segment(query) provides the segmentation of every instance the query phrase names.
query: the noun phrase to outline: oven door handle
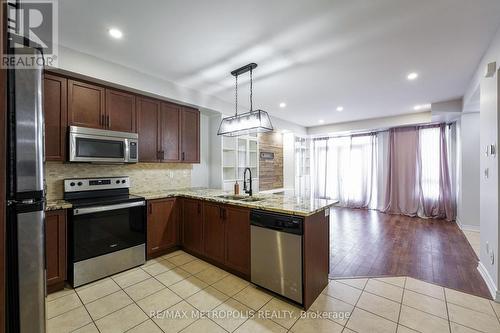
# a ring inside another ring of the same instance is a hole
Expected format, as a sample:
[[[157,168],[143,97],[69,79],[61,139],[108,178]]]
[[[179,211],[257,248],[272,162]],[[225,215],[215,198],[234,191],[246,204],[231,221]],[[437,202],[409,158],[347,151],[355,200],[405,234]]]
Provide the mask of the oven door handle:
[[[93,207],[77,208],[73,209],[73,215],[81,215],[102,212],[116,210],[121,209],[141,206],[145,206],[145,201],[138,201],[140,202],[135,202],[119,204],[110,205]]]

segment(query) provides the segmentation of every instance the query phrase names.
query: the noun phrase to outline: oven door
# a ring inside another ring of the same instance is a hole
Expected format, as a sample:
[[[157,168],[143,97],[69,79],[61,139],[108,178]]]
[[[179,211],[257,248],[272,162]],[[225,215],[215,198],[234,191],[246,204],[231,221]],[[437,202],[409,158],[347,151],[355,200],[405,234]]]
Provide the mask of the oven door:
[[[78,208],[73,209],[71,226],[72,240],[72,262],[77,262],[146,243],[146,220],[145,201],[139,201],[112,205]]]
[[[124,163],[128,161],[128,143],[126,138],[113,137],[75,133],[70,133],[70,159],[69,157],[70,162],[99,162]]]

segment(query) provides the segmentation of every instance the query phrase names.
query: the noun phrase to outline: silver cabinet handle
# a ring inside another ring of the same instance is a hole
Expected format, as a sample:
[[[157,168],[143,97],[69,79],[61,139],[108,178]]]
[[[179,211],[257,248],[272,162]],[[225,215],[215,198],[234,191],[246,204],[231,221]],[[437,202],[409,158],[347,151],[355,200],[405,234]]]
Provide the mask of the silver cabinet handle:
[[[102,212],[115,210],[134,207],[143,206],[145,206],[145,201],[138,201],[140,202],[135,202],[119,204],[103,206],[91,207],[81,208],[77,208],[73,210],[73,215],[82,215],[86,214]]]

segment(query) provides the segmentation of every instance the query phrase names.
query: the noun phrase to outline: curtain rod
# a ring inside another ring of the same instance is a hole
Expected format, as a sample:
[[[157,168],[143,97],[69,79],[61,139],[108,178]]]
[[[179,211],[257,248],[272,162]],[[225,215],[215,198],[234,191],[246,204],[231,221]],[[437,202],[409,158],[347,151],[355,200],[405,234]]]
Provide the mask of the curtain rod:
[[[366,131],[368,130],[353,131],[349,134],[327,135],[321,135],[316,137],[312,137],[312,140],[323,140],[331,138],[351,137],[358,136],[372,135],[375,134],[388,131],[391,129],[411,127],[424,127],[428,126],[430,127],[439,125],[444,124],[449,127],[457,121],[453,122],[448,122],[450,123],[442,122],[419,123],[412,125],[403,125],[377,129]]]

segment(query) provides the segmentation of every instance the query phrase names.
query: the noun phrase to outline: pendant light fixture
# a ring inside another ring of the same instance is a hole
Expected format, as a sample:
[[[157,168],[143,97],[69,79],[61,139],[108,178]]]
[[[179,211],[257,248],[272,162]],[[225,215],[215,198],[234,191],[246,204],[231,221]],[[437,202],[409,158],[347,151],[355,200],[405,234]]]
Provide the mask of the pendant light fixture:
[[[235,78],[235,115],[229,117],[223,118],[218,130],[218,135],[229,136],[236,136],[247,135],[253,133],[259,133],[273,131],[273,127],[269,116],[267,112],[260,109],[253,110],[253,70],[257,67],[257,63],[251,63],[242,67],[232,71],[231,73]],[[238,114],[238,76],[247,72],[250,72],[250,111],[242,114]]]

